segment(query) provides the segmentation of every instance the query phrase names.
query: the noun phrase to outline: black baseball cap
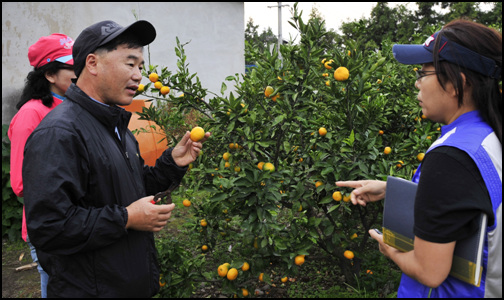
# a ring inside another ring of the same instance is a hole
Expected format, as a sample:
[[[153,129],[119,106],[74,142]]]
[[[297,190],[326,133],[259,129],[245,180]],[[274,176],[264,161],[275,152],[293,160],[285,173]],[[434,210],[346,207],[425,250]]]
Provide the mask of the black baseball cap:
[[[447,61],[458,65],[492,78],[500,79],[502,70],[493,59],[484,56],[458,44],[450,40],[439,31],[428,38],[423,45],[394,45],[392,51],[396,60],[403,64],[417,64],[432,63],[434,60],[434,47],[436,39],[440,39],[440,44],[438,52],[439,61]]]
[[[92,25],[83,30],[76,40],[73,46],[74,70],[76,76],[78,77],[84,68],[86,59],[89,54],[94,52],[98,48],[109,42],[120,35],[127,32],[136,35],[143,46],[150,44],[156,38],[156,32],[154,26],[146,20],[140,20],[126,27],[120,25],[113,21],[107,20]]]

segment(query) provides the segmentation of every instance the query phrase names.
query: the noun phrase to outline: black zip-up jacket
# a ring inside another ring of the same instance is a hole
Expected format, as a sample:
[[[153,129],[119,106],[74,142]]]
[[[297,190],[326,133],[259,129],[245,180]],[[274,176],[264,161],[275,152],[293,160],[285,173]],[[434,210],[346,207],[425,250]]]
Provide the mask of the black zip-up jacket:
[[[174,182],[180,182],[187,169],[178,167],[173,160],[170,149],[166,150],[156,162],[155,167],[144,166],[136,139],[127,127],[131,114],[120,107],[103,105],[92,100],[73,83],[66,92],[67,99],[48,114],[34,131],[26,143],[23,167],[24,195],[29,240],[36,248],[40,264],[49,275],[48,297],[152,297],[159,291],[159,271],[153,233],[124,229],[128,219],[126,207],[136,200],[166,189]],[[121,139],[115,132],[116,125]]]

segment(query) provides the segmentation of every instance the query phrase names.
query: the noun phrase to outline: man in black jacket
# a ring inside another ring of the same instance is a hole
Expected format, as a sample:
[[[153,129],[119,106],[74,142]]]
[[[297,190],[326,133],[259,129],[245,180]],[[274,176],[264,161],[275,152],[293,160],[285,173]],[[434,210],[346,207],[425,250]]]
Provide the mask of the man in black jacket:
[[[49,275],[48,297],[153,297],[159,290],[159,271],[153,234],[167,224],[175,205],[152,205],[152,195],[179,183],[187,170],[187,165],[197,158],[203,142],[191,142],[188,131],[176,147],[168,149],[157,159],[155,167],[145,166],[136,140],[127,127],[131,114],[118,106],[130,104],[142,78],[143,46],[152,42],[156,35],[154,27],[148,21],[138,21],[125,28],[112,21],[103,21],[86,28],[75,41],[73,52],[75,73],[78,78],[66,92],[67,99],[43,120],[26,142],[23,172],[27,224],[30,240],[37,249],[39,262]],[[210,137],[208,132],[203,141]]]

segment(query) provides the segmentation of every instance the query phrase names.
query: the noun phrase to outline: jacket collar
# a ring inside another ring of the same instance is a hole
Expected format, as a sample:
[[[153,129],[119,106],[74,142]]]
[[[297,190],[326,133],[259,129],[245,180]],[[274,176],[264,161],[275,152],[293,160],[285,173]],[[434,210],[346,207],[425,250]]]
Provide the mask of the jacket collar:
[[[122,108],[115,105],[112,106],[108,105],[102,105],[93,100],[84,92],[77,86],[73,82],[66,92],[67,99],[78,104],[92,115],[107,127],[113,129],[117,126],[121,131],[126,127],[127,127],[132,113],[126,111]]]

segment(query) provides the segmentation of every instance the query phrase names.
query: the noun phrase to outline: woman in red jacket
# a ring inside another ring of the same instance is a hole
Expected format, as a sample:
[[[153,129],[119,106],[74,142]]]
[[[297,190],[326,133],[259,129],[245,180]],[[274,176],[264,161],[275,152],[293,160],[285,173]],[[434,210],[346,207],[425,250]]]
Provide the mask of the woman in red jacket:
[[[11,169],[10,176],[12,189],[18,197],[23,197],[23,190],[22,169],[25,144],[29,136],[47,114],[65,99],[64,95],[71,83],[71,79],[74,78],[72,50],[74,41],[64,34],[55,33],[41,38],[28,49],[28,57],[31,65],[35,68],[28,74],[21,98],[16,107],[19,111],[12,119],[8,132],[11,143]],[[27,235],[25,212],[23,207],[22,232],[22,238],[29,244],[34,262],[38,262],[35,249],[31,244]],[[46,299],[46,291],[48,276],[39,264],[38,268],[41,275],[41,287],[42,297]]]

